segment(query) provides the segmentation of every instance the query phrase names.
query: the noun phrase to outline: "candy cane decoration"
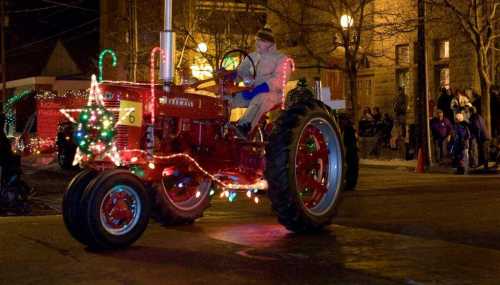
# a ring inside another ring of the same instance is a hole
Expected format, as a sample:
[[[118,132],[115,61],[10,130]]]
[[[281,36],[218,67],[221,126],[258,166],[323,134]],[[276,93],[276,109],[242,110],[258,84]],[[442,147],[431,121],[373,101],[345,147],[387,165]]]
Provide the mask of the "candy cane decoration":
[[[112,66],[115,67],[116,67],[117,63],[117,57],[114,51],[110,49],[105,49],[100,53],[99,58],[98,66],[99,72],[99,82],[103,81],[103,61],[104,57],[106,54],[110,54],[112,57]]]
[[[150,107],[151,117],[151,121],[153,125],[155,121],[155,87],[154,82],[155,84],[155,78],[154,74],[155,70],[155,56],[157,52],[160,52],[161,60],[161,61],[164,65],[166,62],[166,55],[164,49],[163,49],[159,47],[156,47],[152,49],[150,56],[150,75],[151,97]]]
[[[287,58],[283,64],[282,69],[283,67],[282,80],[282,93],[283,91],[282,98],[282,104],[281,109],[284,110],[285,108],[285,99],[286,85],[288,80],[289,74],[288,76],[289,71],[289,67],[293,73],[295,70],[295,63],[292,58]]]

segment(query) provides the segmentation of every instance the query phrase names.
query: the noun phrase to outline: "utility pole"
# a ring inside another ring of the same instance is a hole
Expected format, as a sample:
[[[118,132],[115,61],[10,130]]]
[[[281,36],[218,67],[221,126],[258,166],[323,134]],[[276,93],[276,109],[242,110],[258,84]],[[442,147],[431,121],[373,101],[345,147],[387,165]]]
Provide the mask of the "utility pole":
[[[0,6],[0,13],[1,13],[0,17],[1,23],[0,22],[1,38],[1,61],[2,71],[1,69],[2,77],[2,94],[0,98],[0,112],[3,108],[3,104],[5,103],[6,99],[6,60],[5,51],[6,53],[5,44],[5,27],[6,23],[5,12],[5,0],[0,0],[1,1]]]
[[[129,59],[128,76],[128,80],[133,82],[137,81],[137,59],[138,45],[137,24],[138,26],[137,19],[137,4],[136,0],[128,0],[128,12],[129,18],[128,37]]]
[[[424,164],[424,166],[428,166],[430,162],[429,157],[430,150],[428,142],[428,109],[427,86],[427,82],[426,49],[425,22],[426,14],[425,0],[418,0],[418,50],[417,48],[418,56],[418,78],[416,102],[416,110],[418,126],[416,129],[417,141],[417,154],[420,154],[418,158],[424,160],[418,162]]]

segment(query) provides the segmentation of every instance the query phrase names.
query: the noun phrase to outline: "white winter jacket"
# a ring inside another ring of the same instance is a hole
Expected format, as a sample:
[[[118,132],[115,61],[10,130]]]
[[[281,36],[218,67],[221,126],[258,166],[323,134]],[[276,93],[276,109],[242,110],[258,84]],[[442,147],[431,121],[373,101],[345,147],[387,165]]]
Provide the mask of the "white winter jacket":
[[[274,44],[268,52],[261,54],[254,52],[249,55],[252,59],[256,69],[256,75],[254,87],[266,82],[268,84],[271,94],[282,96],[283,92],[283,86],[288,80],[292,71],[291,63],[290,63],[289,58],[277,50]],[[253,73],[251,61],[246,57],[238,69],[238,75],[242,80],[253,79]]]

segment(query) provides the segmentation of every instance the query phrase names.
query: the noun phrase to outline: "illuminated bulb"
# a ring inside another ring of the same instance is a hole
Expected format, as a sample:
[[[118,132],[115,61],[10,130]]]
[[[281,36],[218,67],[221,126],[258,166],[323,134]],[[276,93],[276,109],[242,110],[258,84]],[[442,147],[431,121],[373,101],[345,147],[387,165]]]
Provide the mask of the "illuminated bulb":
[[[250,198],[252,197],[252,193],[251,190],[248,190],[246,193],[247,197]]]
[[[229,202],[234,202],[236,200],[236,196],[237,196],[236,192],[231,192],[228,198]]]
[[[201,192],[199,191],[197,191],[195,195],[196,198],[199,198],[201,196]]]
[[[255,196],[254,201],[257,205],[258,204],[260,200],[257,196],[256,198]]]
[[[216,193],[215,192],[212,188],[209,193],[210,196],[212,196]]]
[[[103,121],[103,127],[105,128],[109,128],[111,125],[112,124],[111,121],[110,121],[106,119],[106,120]]]
[[[151,162],[148,164],[149,169],[150,168],[151,169],[155,169],[155,164]]]
[[[230,192],[226,190],[225,192],[224,190],[224,195],[227,199],[229,196]]]
[[[203,53],[206,53],[208,51],[208,47],[206,43],[202,42],[200,43],[199,43],[197,48],[198,50],[199,51]]]

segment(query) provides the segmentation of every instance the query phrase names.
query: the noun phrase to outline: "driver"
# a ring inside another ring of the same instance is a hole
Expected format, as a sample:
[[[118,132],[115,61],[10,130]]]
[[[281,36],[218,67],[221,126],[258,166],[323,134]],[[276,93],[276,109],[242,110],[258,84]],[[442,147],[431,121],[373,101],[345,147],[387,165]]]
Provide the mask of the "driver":
[[[231,101],[231,108],[246,107],[246,111],[238,122],[236,126],[239,136],[246,138],[248,132],[254,128],[259,122],[262,116],[273,109],[282,102],[283,90],[283,83],[288,81],[291,72],[291,68],[287,66],[287,57],[283,54],[277,51],[274,35],[270,27],[267,24],[264,28],[260,29],[256,35],[256,51],[249,54],[255,66],[255,81],[253,82],[254,71],[251,61],[248,57],[243,60],[237,71],[237,81],[242,81],[247,85],[253,86],[251,90],[237,94]]]

